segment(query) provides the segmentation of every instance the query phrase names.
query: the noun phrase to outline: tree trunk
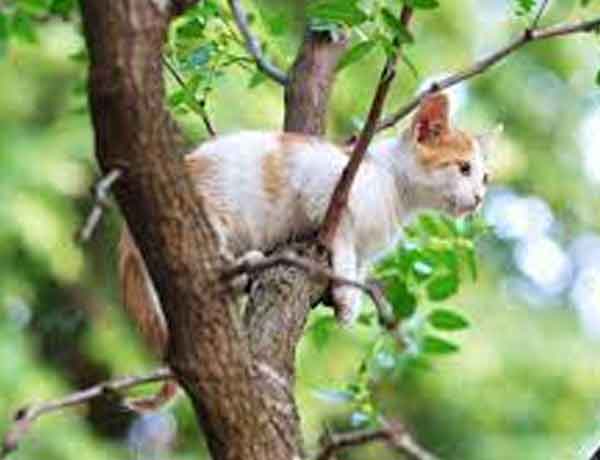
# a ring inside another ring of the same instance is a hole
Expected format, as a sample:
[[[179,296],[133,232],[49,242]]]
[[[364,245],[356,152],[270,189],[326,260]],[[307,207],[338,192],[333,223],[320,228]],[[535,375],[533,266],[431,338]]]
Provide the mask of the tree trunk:
[[[336,40],[331,33],[307,29],[302,46],[290,72],[288,85],[285,92],[285,102],[286,106],[284,124],[285,131],[299,132],[314,135],[325,135],[326,129],[328,103],[335,75],[336,65],[347,45],[347,37],[340,32]]]
[[[242,318],[240,304],[220,276],[226,260],[218,247],[216,235],[207,218],[201,198],[194,195],[178,151],[182,150],[182,138],[164,104],[161,53],[170,19],[195,2],[187,0],[81,0],[85,34],[90,56],[89,95],[98,163],[105,174],[118,167],[123,173],[113,188],[127,223],[144,257],[160,298],[170,331],[167,361],[192,400],[213,458],[220,460],[288,460],[303,457],[299,421],[293,394],[295,350],[311,306],[321,297],[326,286],[309,281],[303,272],[285,267],[274,268],[256,276]],[[292,72],[292,87],[287,90],[286,128],[319,135],[324,131],[327,100],[341,46],[309,32]],[[325,263],[327,255],[312,243],[299,245],[304,254]]]

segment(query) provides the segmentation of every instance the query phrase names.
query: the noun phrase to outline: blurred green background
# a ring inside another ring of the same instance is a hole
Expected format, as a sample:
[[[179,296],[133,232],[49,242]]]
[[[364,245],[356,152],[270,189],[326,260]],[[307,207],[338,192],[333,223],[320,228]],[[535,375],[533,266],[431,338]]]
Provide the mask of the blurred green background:
[[[600,440],[600,175],[600,91],[595,81],[600,64],[600,44],[596,35],[580,35],[530,45],[479,78],[459,85],[450,91],[457,124],[473,132],[486,131],[500,122],[506,127],[492,158],[494,177],[483,216],[495,229],[479,241],[480,276],[477,282],[465,282],[449,303],[468,318],[472,327],[453,337],[461,346],[460,353],[435,359],[430,370],[413,370],[378,380],[372,389],[383,412],[402,419],[422,444],[446,460],[585,459]],[[78,17],[72,12],[67,21],[54,16],[33,24],[13,19],[13,34],[0,40],[0,430],[5,433],[12,413],[23,404],[56,397],[115,375],[144,372],[156,364],[143,348],[139,337],[120,309],[116,279],[115,244],[121,220],[115,207],[109,210],[90,243],[78,246],[73,238],[92,205],[90,188],[99,174],[94,160],[92,133],[85,98],[86,65]],[[13,459],[197,458],[206,448],[198,438],[194,414],[183,397],[173,407],[139,418],[107,400],[42,418],[31,430]],[[459,0],[416,15],[413,30],[416,41],[406,52],[418,75],[402,65],[389,106],[396,107],[428,80],[462,68],[487,52],[498,48],[527,24],[531,17],[517,15],[517,2],[505,0]],[[323,429],[345,425],[353,410],[338,398],[326,398],[322,389],[341,388],[355,379],[358,364],[367,352],[371,331],[361,325],[332,331],[325,346],[311,325],[298,353],[298,395],[308,451],[314,452]],[[272,82],[263,82],[240,64],[217,69],[209,84],[203,81],[209,113],[220,133],[252,128],[279,128],[282,117],[282,90]],[[364,118],[384,56],[376,52],[341,72],[332,98],[329,138],[344,140]],[[282,67],[290,64],[300,38],[288,4],[258,0],[244,3],[256,13],[253,27],[268,41],[268,51]],[[553,1],[542,24],[600,16],[600,2],[591,1],[585,8],[573,0]],[[207,137],[200,119],[170,100],[193,141]],[[353,459],[384,459],[400,457],[375,444],[339,457]],[[25,12],[35,11],[36,1],[15,2]],[[318,308],[312,320],[331,313]]]

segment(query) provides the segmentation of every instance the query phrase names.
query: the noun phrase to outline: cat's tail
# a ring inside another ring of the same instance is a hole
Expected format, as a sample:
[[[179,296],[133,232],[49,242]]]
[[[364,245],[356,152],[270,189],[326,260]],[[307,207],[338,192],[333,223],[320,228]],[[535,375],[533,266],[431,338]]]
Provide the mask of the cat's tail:
[[[168,331],[167,324],[161,309],[159,300],[146,267],[145,263],[127,227],[123,226],[119,246],[119,271],[122,300],[128,314],[136,324],[147,345],[157,357],[164,360],[168,339]],[[177,393],[177,384],[173,382],[166,382],[157,394],[151,397],[126,401],[125,405],[133,410],[140,411],[155,410],[173,398]]]

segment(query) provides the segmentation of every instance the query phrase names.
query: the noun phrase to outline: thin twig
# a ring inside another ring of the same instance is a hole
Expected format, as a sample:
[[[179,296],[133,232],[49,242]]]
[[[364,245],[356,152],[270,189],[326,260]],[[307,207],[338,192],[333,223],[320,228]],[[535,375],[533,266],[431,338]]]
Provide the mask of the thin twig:
[[[416,97],[398,110],[381,121],[377,127],[376,132],[392,127],[413,111],[427,95],[446,89],[482,73],[528,43],[577,33],[597,31],[600,27],[600,17],[592,20],[575,23],[547,27],[533,30],[528,28],[517,38],[504,47],[475,63],[470,67],[431,84],[428,88],[419,93]]]
[[[539,23],[547,8],[549,3],[549,0],[542,0],[542,2],[529,28],[532,30],[534,30],[538,28]]]
[[[264,54],[259,40],[255,37],[250,29],[247,13],[242,6],[240,0],[228,0],[233,16],[235,22],[245,41],[247,51],[254,59],[259,70],[276,82],[284,86],[288,84],[288,79],[287,74],[269,61]]]
[[[383,441],[388,443],[391,447],[400,451],[416,460],[436,460],[437,457],[430,453],[416,442],[407,431],[402,424],[395,422],[382,421],[382,427],[375,429],[356,430],[351,432],[331,434],[326,435],[322,441],[323,447],[321,451],[314,460],[330,460],[339,452],[348,448],[364,445],[372,442]]]
[[[91,400],[102,396],[108,394],[132,388],[144,384],[163,381],[174,378],[172,372],[167,368],[160,368],[146,375],[122,377],[111,381],[103,382],[81,391],[75,392],[63,398],[47,401],[39,404],[27,406],[20,409],[15,413],[12,426],[4,437],[2,448],[0,450],[0,459],[4,458],[10,453],[17,449],[20,441],[27,433],[34,421],[38,419],[42,415],[60,410],[66,408],[83,404]]]
[[[192,97],[195,106],[205,126],[207,131],[211,137],[216,137],[216,131],[203,104],[196,99],[195,95],[191,94],[189,88],[181,76],[175,68],[167,58],[163,56],[162,61],[165,66],[169,72],[176,81],[187,94]]]
[[[341,177],[336,186],[319,233],[319,239],[325,246],[329,247],[334,237],[342,215],[346,207],[353,182],[370,143],[376,131],[388,92],[395,77],[398,58],[401,51],[399,48],[395,53],[387,57],[366,122],[354,147],[351,158],[344,170]],[[404,6],[401,13],[401,22],[405,27],[409,26],[413,11],[411,7]]]
[[[391,330],[397,326],[390,307],[381,289],[377,283],[373,281],[369,281],[364,283],[338,276],[330,270],[322,267],[311,259],[300,257],[290,253],[283,254],[252,261],[246,260],[228,270],[225,274],[225,279],[231,279],[243,274],[260,272],[281,265],[285,265],[297,268],[303,270],[312,278],[326,280],[338,284],[347,285],[361,290],[370,297],[377,309],[380,321],[383,326]]]
[[[94,231],[101,219],[105,208],[109,206],[108,195],[112,186],[122,175],[122,171],[118,169],[113,169],[105,176],[98,181],[95,186],[95,198],[94,205],[84,224],[81,229],[77,232],[76,239],[79,243],[88,242]]]

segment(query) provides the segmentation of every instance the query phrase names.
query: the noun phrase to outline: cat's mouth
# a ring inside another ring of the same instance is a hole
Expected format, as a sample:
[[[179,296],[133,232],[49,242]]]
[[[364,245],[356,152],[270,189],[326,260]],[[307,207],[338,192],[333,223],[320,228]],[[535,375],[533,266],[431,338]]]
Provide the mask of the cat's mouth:
[[[448,212],[455,217],[463,217],[471,214],[477,211],[481,208],[481,203],[477,203],[472,205],[464,206],[459,205],[455,200],[450,198],[448,201]]]
[[[471,214],[477,211],[480,207],[479,205],[475,205],[473,206],[458,208],[454,213],[456,217],[463,217],[467,215]]]

